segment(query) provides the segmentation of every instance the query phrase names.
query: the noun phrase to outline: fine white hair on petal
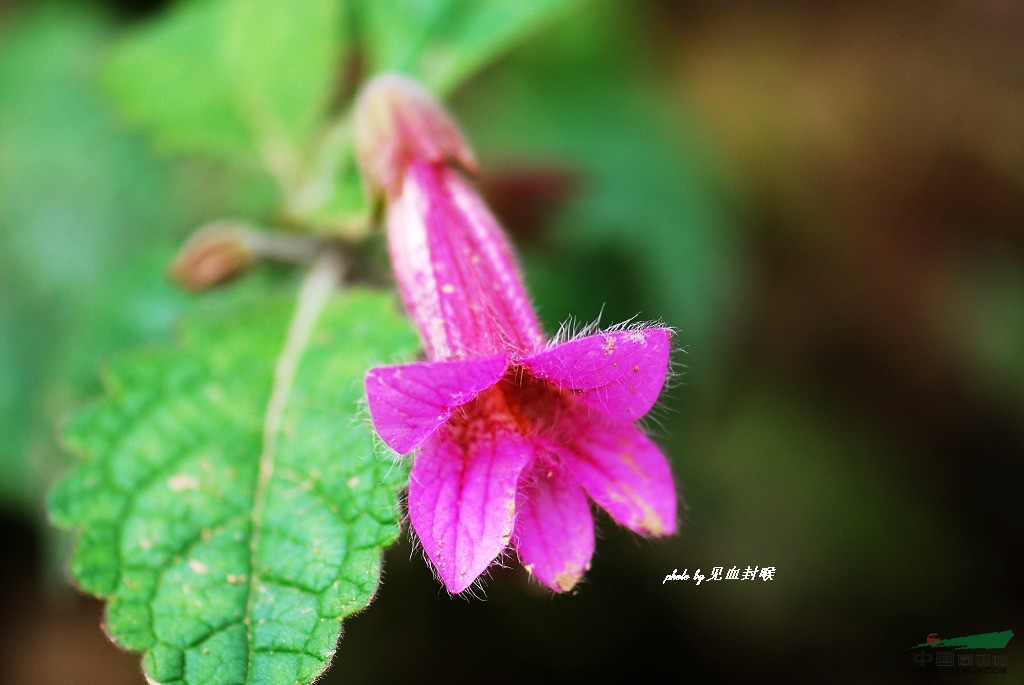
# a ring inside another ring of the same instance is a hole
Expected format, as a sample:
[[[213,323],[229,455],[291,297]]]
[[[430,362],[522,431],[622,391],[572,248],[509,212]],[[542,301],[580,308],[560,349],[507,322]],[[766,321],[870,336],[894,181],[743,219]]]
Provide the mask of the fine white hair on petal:
[[[670,391],[675,388],[684,384],[683,377],[688,366],[677,358],[676,352],[683,355],[688,354],[688,350],[685,347],[673,345],[669,359],[668,370],[666,377],[665,390]],[[675,329],[671,329],[675,335]]]
[[[573,340],[600,333],[612,333],[631,330],[640,331],[652,328],[666,328],[672,333],[673,342],[678,335],[678,329],[668,325],[660,319],[648,320],[638,320],[639,314],[604,328],[600,327],[600,321],[603,314],[604,305],[597,318],[585,324],[581,324],[575,317],[571,316],[562,323],[554,337],[549,341],[548,349]],[[681,354],[688,354],[686,348],[673,343],[669,359],[664,391],[668,391],[680,384],[686,365],[677,359],[677,352]]]
[[[400,467],[406,459],[407,455],[400,454],[384,443],[374,428],[367,401],[364,395],[357,403],[356,408],[349,420],[352,425],[368,428],[373,440],[373,454],[375,459],[388,459],[390,463],[385,479],[390,477],[395,468]]]
[[[661,438],[672,433],[668,426],[668,421],[669,415],[678,414],[679,410],[663,401],[659,400],[646,415],[642,418],[638,422],[645,434],[653,438]]]
[[[673,434],[669,428],[671,416],[679,413],[679,409],[666,400],[675,388],[684,384],[683,378],[686,365],[677,359],[677,352],[681,354],[687,354],[687,350],[680,346],[673,345],[670,353],[664,386],[658,400],[651,409],[639,422],[645,433],[652,436],[661,437]],[[677,329],[668,327],[675,334]]]
[[[561,326],[554,339],[550,342],[549,348],[573,340],[596,334],[607,334],[625,331],[642,331],[653,328],[664,328],[670,331],[674,341],[678,333],[678,329],[667,325],[661,320],[640,320],[638,314],[624,321],[602,328],[600,322],[604,307],[595,321],[583,324],[573,317],[568,318]],[[646,433],[658,435],[668,434],[666,423],[667,415],[678,411],[665,402],[665,395],[680,384],[686,365],[679,360],[676,353],[686,354],[687,350],[673,342],[669,357],[664,386],[658,400],[640,423]]]
[[[457,595],[467,601],[473,600],[478,601],[487,601],[484,580],[484,576],[489,574],[490,567],[473,581],[473,582]]]
[[[573,340],[600,333],[612,333],[633,330],[640,331],[652,328],[668,328],[674,336],[678,333],[677,329],[667,325],[660,319],[648,320],[640,320],[637,314],[623,321],[612,324],[606,327],[602,327],[600,322],[604,314],[604,304],[594,321],[582,323],[574,316],[570,315],[560,326],[558,330],[548,343],[549,348]]]
[[[555,335],[549,340],[548,347],[553,347],[566,342],[593,334],[600,330],[600,322],[604,312],[605,305],[603,303],[596,318],[592,322],[584,323],[571,314],[565,321],[563,321]]]

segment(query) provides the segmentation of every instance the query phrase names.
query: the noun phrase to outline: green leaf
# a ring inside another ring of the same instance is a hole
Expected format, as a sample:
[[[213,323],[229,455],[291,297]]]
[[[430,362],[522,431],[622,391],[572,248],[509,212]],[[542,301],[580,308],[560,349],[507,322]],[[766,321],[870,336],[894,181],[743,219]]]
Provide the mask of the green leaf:
[[[418,77],[437,92],[443,94],[449,92],[479,69],[549,22],[568,12],[580,0],[532,0],[528,2],[510,2],[502,0],[369,0],[362,4],[366,36],[372,70],[376,72],[394,70]]]
[[[417,341],[388,295],[358,291],[332,296],[309,289],[307,280],[296,309],[293,301],[262,293],[247,302],[226,304],[185,327],[180,347],[121,357],[106,370],[107,397],[71,419],[64,437],[85,460],[56,487],[49,498],[51,516],[59,526],[80,531],[71,571],[83,589],[109,599],[107,629],[120,646],[145,652],[143,667],[154,682],[188,684],[243,684],[310,683],[329,665],[340,631],[340,620],[368,604],[379,579],[381,550],[398,536],[397,496],[408,470],[375,453],[372,431],[362,413],[363,377],[369,365],[409,358]]]
[[[352,225],[361,226],[365,225],[368,208],[362,180],[356,164],[354,150],[349,145],[339,158],[336,172],[332,175],[331,182],[322,186],[327,190],[323,199],[301,214],[303,220],[313,232],[326,234],[345,235]]]
[[[267,0],[211,0],[186,2],[122,40],[114,50],[106,76],[107,86],[128,118],[147,128],[166,148],[176,151],[232,156],[259,154],[266,164],[288,173],[319,124],[329,102],[343,47],[341,0],[306,0],[284,3]]]
[[[194,204],[175,193],[176,178],[139,138],[124,134],[91,82],[100,52],[112,33],[101,14],[52,3],[16,9],[0,26],[0,367],[5,370],[0,385],[0,499],[36,516],[40,497],[67,462],[53,440],[53,421],[94,389],[96,359],[114,349],[164,333],[182,299],[162,276],[163,266],[195,212]]]

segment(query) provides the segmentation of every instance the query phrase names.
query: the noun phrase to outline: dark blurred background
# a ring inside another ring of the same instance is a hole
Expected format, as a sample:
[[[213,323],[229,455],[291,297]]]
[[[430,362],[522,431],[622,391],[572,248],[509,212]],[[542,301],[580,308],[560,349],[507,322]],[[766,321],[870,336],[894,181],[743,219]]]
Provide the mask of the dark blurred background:
[[[586,3],[459,88],[451,102],[483,164],[482,185],[521,247],[533,296],[551,332],[564,320],[662,319],[679,330],[681,373],[650,426],[671,456],[686,506],[681,534],[665,543],[640,540],[602,518],[593,568],[573,596],[554,596],[528,583],[518,566],[492,573],[482,600],[447,597],[407,539],[386,553],[383,585],[370,609],[346,622],[337,658],[324,683],[518,683],[651,678],[658,671],[680,681],[904,682],[916,678],[908,649],[934,631],[945,637],[1024,628],[1020,566],[1024,537],[1024,66],[1024,7],[1009,0],[918,2],[676,2]],[[102,604],[67,587],[61,567],[68,542],[47,528],[40,497],[70,462],[56,446],[52,426],[96,389],[96,366],[110,351],[161,340],[186,300],[163,276],[168,257],[195,226],[219,215],[271,213],[260,182],[215,165],[167,156],[119,119],[94,78],[109,40],[164,9],[166,2],[4,2],[0,8],[0,684],[143,683],[137,656],[119,652],[101,632]],[[661,582],[674,570],[716,567],[775,566],[773,581]],[[1024,636],[1010,642],[1007,675],[949,675],[949,681],[1023,682]]]

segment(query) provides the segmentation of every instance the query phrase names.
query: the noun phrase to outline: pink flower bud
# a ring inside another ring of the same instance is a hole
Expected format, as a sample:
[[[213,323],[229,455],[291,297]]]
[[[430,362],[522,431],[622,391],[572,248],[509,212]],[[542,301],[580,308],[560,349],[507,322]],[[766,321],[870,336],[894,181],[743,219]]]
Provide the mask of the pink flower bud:
[[[218,223],[197,234],[187,242],[168,269],[169,276],[181,286],[189,290],[197,291],[206,289],[237,276],[250,266],[254,258],[253,252],[239,229],[228,223]]]
[[[540,349],[545,342],[522,282],[511,245],[484,201],[457,169],[472,165],[472,156],[459,131],[440,105],[416,84],[400,76],[386,75],[371,82],[360,97],[356,111],[356,139],[365,176],[371,188],[382,187],[387,201],[386,220],[389,248],[400,294],[423,339],[430,359],[442,360],[501,353],[528,353]]]
[[[452,164],[471,172],[475,171],[476,162],[459,129],[437,101],[415,81],[397,74],[385,74],[374,79],[364,87],[359,96],[354,115],[354,132],[357,155],[370,195],[375,197],[382,193],[392,197],[399,192],[407,167],[415,161],[433,164]]]

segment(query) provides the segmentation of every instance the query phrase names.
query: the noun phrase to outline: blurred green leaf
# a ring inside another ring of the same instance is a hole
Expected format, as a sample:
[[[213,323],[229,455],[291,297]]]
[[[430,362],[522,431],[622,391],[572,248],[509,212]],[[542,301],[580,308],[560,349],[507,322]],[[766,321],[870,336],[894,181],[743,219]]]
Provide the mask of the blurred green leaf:
[[[341,0],[306,0],[284,3],[267,0],[195,0],[181,4],[117,43],[105,77],[110,91],[127,117],[146,128],[166,149],[231,157],[260,155],[265,164],[290,174],[325,113],[339,68],[344,39]]]
[[[586,271],[586,286],[570,288],[578,300],[570,303],[563,293],[552,293],[552,300],[575,308],[555,314],[593,319],[607,303],[607,315],[662,319],[680,329],[679,342],[692,353],[693,374],[702,378],[713,373],[742,283],[741,255],[736,251],[722,200],[716,195],[707,150],[700,144],[700,131],[687,120],[687,113],[644,75],[643,36],[624,7],[614,3],[591,3],[576,21],[540,35],[454,101],[469,137],[478,147],[485,166],[547,163],[578,174],[580,192],[557,219],[548,249],[531,256],[537,274]],[[605,268],[570,269],[565,262],[598,253]],[[548,293],[538,292],[538,302],[544,309]],[[627,302],[623,298],[636,292],[640,297]],[[552,284],[546,275],[539,283]],[[622,282],[637,284],[623,289]]]
[[[330,99],[340,66],[343,46],[342,6],[340,0],[306,0],[284,3],[273,0],[230,0],[228,4],[225,44],[225,58],[232,74],[237,107],[262,142],[272,144],[277,138],[290,139],[295,145],[304,142],[319,124]]]
[[[97,65],[97,54],[110,33],[102,17],[62,5],[45,5],[10,17],[0,30],[0,245],[0,365],[4,370],[0,394],[0,497],[34,511],[38,493],[48,485],[62,461],[53,440],[53,422],[92,385],[97,358],[120,346],[149,338],[167,328],[182,298],[163,278],[163,263],[177,241],[190,210],[174,193],[174,178],[141,141],[124,135],[95,93],[91,79]]]
[[[365,31],[372,72],[395,70],[417,77],[440,94],[449,92],[480,68],[549,22],[568,12],[580,0],[531,0],[527,2],[510,2],[502,0],[369,0],[362,3]]]
[[[360,3],[362,39],[368,54],[370,74],[394,70],[414,75],[440,94],[448,92],[489,61],[576,4],[580,0],[548,0],[514,3],[489,0],[470,2],[459,0],[375,0]],[[342,137],[344,145],[327,144],[328,150],[321,149],[320,168],[307,186],[289,210],[317,232],[345,233],[349,225],[364,222],[367,209],[362,184],[355,165],[354,152],[347,137]]]
[[[982,386],[1018,415],[1024,413],[1024,261],[1011,251],[997,252],[983,251],[969,259],[949,299],[938,303],[944,312],[941,319],[946,327],[945,334],[954,353],[959,357],[971,383]]]
[[[108,368],[105,399],[74,416],[64,435],[85,460],[51,492],[50,511],[56,524],[80,532],[71,571],[84,589],[110,600],[106,629],[121,646],[143,652],[146,675],[157,682],[283,684],[310,683],[330,664],[340,632],[340,620],[367,605],[378,583],[382,549],[398,536],[397,504],[408,471],[374,452],[374,438],[368,422],[359,419],[365,369],[374,364],[413,356],[418,341],[388,295],[352,291],[311,307],[264,291],[246,303],[198,318],[185,327],[181,347],[122,357]]]
[[[244,114],[238,111],[232,87],[232,76],[222,53],[227,2],[195,2],[178,4],[166,14],[122,39],[116,44],[105,74],[107,89],[128,119],[148,130],[164,147],[176,151],[210,153],[226,156],[251,155],[255,152],[255,141]]]
[[[351,224],[361,227],[365,224],[368,207],[361,176],[356,163],[354,150],[349,144],[337,164],[337,171],[332,176],[330,182],[324,185],[326,197],[316,203],[311,211],[302,212],[302,219],[313,232],[331,234],[345,234]]]

